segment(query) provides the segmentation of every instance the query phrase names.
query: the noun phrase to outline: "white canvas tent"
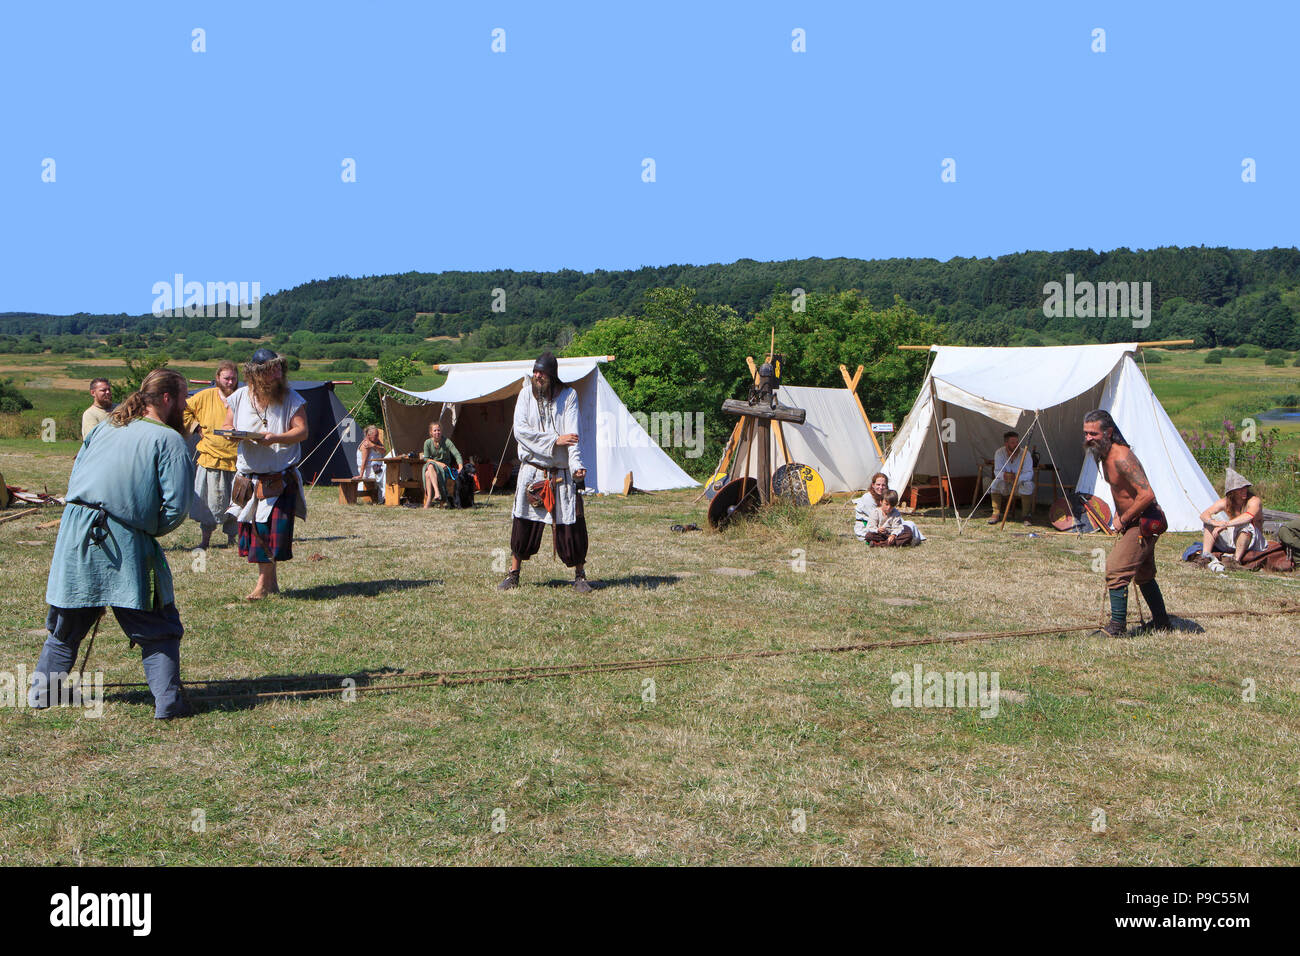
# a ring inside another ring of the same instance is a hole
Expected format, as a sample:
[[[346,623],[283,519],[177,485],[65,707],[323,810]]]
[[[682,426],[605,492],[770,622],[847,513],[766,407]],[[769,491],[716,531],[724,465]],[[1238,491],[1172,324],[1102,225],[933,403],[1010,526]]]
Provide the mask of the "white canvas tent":
[[[880,448],[870,428],[858,398],[847,388],[822,388],[787,385],[782,383],[779,393],[780,404],[806,409],[806,421],[801,425],[785,422],[774,428],[770,449],[770,475],[788,461],[780,446],[783,438],[789,461],[810,466],[821,476],[827,493],[863,491],[870,486],[871,475],[881,471],[882,457]],[[731,458],[729,475],[734,478],[743,474],[758,476],[758,443],[742,436]]]
[[[894,440],[883,468],[892,488],[903,490],[914,474],[974,476],[981,461],[992,457],[1007,429],[1015,429],[1039,450],[1042,463],[1054,463],[1064,483],[1074,483],[1080,493],[1097,495],[1113,507],[1108,486],[1082,445],[1082,419],[1091,409],[1107,409],[1137,455],[1166,514],[1170,531],[1200,531],[1199,513],[1218,496],[1134,362],[1135,344],[1025,348],[976,348],[932,346],[933,362],[917,399]],[[950,442],[938,441],[945,431]]]
[[[487,458],[496,465],[504,457],[511,462],[518,458],[511,428],[516,401],[534,366],[531,360],[439,365],[449,376],[439,388],[416,393],[380,382],[389,390],[417,401],[408,405],[385,396],[381,402],[391,453],[404,454],[421,451],[430,422],[437,420],[464,456]],[[559,379],[577,391],[580,413],[579,446],[587,472],[585,486],[600,493],[623,492],[626,473],[633,472],[635,488],[647,491],[692,487],[697,485],[649,436],[619,398],[598,369],[609,357],[558,358]]]

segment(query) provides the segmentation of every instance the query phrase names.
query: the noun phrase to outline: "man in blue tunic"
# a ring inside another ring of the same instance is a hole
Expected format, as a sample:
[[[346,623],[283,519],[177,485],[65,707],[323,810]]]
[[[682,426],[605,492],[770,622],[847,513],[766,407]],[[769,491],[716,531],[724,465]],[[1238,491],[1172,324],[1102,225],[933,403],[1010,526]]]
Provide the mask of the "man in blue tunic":
[[[183,629],[175,604],[170,570],[157,539],[181,525],[189,513],[196,471],[183,436],[187,386],[183,376],[161,368],[148,374],[139,390],[122,403],[103,426],[87,435],[74,463],[47,586],[47,639],[33,674],[28,699],[30,707],[43,708],[61,699],[61,684],[74,668],[78,646],[109,606],[133,645],[140,644],[146,679],[155,699],[155,718],[185,717],[190,712],[180,693],[179,647]]]

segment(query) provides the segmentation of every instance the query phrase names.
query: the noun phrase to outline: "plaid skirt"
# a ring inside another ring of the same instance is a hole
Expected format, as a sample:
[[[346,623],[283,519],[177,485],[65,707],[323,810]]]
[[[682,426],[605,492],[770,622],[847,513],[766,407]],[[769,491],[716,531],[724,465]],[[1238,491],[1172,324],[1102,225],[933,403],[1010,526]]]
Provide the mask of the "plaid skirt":
[[[241,557],[247,557],[250,563],[267,563],[291,560],[296,494],[294,485],[291,481],[274,503],[267,522],[240,522],[238,534],[238,552]],[[267,547],[262,546],[254,535],[255,530]]]

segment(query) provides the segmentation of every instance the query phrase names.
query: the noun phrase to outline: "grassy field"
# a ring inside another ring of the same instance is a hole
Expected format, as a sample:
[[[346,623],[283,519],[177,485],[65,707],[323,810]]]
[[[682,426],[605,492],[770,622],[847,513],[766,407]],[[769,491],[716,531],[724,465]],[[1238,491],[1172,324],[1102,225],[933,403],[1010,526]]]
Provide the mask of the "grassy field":
[[[955,864],[1300,864],[1300,658],[1295,617],[1207,618],[1200,611],[1273,608],[1300,599],[1300,580],[1257,574],[1214,575],[1175,560],[1190,538],[1167,534],[1159,545],[1160,578],[1180,631],[1119,640],[1078,633],[983,642],[748,659],[652,670],[318,698],[199,702],[195,718],[160,725],[139,689],[109,690],[102,718],[0,707],[0,864],[508,863]],[[257,679],[265,691],[286,675],[352,674],[360,687],[393,672],[624,660],[830,646],[1097,622],[1102,612],[1101,539],[1039,535],[924,517],[925,545],[902,551],[866,550],[850,535],[851,505],[845,498],[720,533],[671,533],[672,523],[706,523],[691,491],[588,499],[593,595],[577,596],[547,550],[526,565],[519,591],[495,592],[509,529],[509,502],[484,498],[472,513],[340,506],[333,491],[315,490],[277,599],[246,605],[253,567],[222,547],[196,562],[197,526],[190,522],[165,540],[184,623],[183,676]],[[43,637],[44,587],[55,532],[27,517],[0,525],[0,672],[33,666]],[[996,715],[971,708],[893,707],[894,675],[914,669],[998,674]],[[10,484],[65,488],[74,444],[0,439],[0,469]],[[102,628],[89,666],[111,682],[142,680],[139,661],[112,620]],[[1175,422],[1220,413],[1190,390]]]

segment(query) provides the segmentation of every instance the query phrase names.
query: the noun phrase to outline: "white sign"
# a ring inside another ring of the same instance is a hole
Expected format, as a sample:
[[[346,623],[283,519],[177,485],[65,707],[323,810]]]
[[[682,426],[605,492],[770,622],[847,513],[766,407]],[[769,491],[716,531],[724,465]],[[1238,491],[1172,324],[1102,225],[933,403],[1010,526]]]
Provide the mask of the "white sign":
[[[872,423],[871,428],[873,432],[882,433],[892,433],[894,430],[894,424],[892,423]]]

